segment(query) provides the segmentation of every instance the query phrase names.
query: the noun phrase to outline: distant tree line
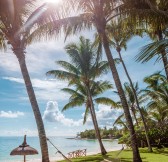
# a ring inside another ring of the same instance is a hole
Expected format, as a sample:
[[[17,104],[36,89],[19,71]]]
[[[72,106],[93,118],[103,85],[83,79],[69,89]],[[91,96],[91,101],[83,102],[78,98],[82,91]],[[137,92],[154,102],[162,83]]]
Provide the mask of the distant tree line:
[[[99,128],[101,137],[103,139],[117,139],[123,136],[122,133],[122,131],[116,127],[108,129],[105,127],[103,128]],[[93,129],[89,129],[91,130],[86,130],[77,134],[77,137],[80,138],[95,139],[96,139],[96,137],[95,130]]]

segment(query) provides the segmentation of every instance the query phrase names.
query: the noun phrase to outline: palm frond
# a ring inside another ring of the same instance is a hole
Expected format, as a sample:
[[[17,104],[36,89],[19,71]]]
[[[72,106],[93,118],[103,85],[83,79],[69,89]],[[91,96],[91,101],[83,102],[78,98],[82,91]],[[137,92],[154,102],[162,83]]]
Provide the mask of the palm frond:
[[[78,106],[82,106],[84,103],[84,101],[79,99],[75,99],[73,100],[72,100],[65,105],[62,110],[63,111],[65,111],[71,108],[77,107]]]
[[[70,62],[62,61],[57,61],[56,63],[62,67],[66,70],[70,72],[76,74],[74,75],[79,75],[80,72],[79,71],[74,65],[69,63]]]
[[[62,89],[61,90],[61,91],[71,94],[73,96],[84,97],[82,95],[75,90],[68,88],[64,88]]]
[[[116,102],[109,98],[105,97],[101,97],[94,99],[97,104],[101,104],[110,106],[114,108],[117,108],[118,106],[118,104]]]
[[[150,60],[155,56],[158,56],[158,60],[157,58],[158,61],[161,57],[162,56],[157,54],[160,54],[164,49],[166,53],[165,54],[165,58],[167,53],[168,53],[168,39],[164,39],[166,40],[162,40],[151,43],[143,47],[137,56],[135,57],[136,61],[144,63],[149,61]]]
[[[77,75],[74,74],[66,71],[58,70],[53,70],[49,71],[45,74],[48,75],[53,76],[61,80],[76,80],[77,79]]]

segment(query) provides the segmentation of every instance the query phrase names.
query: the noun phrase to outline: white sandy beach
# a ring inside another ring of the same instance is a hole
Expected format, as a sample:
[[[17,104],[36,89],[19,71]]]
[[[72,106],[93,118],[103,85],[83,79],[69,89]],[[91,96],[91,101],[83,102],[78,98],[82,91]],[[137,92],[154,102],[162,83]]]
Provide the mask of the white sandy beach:
[[[57,162],[55,161],[63,160],[63,157],[60,157],[60,154],[58,158],[58,155],[57,153],[55,157],[50,157],[50,162]],[[41,162],[41,159],[33,159],[33,158],[30,160],[25,160],[28,162]],[[93,152],[87,152],[87,155],[92,155],[100,153],[101,152],[95,152],[97,151]],[[110,149],[112,150],[107,150],[108,152],[112,151],[116,151],[119,149]],[[23,162],[19,160],[20,161],[12,161],[15,162]]]

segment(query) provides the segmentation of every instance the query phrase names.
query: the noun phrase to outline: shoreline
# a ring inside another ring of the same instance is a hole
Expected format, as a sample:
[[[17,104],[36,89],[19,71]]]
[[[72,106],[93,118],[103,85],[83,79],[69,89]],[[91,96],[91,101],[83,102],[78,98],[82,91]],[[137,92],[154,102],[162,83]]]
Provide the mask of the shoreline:
[[[68,156],[68,152],[71,152],[80,149],[87,149],[86,155],[92,155],[100,153],[100,150],[99,145],[96,139],[74,139],[70,140],[63,138],[53,138],[53,143],[55,143],[58,147],[61,152],[66,156]],[[9,156],[10,149],[7,149],[11,147],[5,143],[4,147],[2,147],[2,151],[4,148],[4,150],[6,149],[5,155],[4,157],[2,153],[2,160],[0,156],[0,162],[23,162],[23,157],[21,156],[13,157]],[[107,152],[119,150],[122,148],[122,144],[118,144],[118,140],[116,139],[103,139],[103,142],[107,151]],[[57,151],[53,147],[52,145],[49,145],[49,152],[50,162],[56,162],[65,159],[58,153],[56,154]],[[41,162],[41,155],[31,156],[32,155],[26,157],[27,162]],[[36,145],[38,144],[38,142],[36,138],[29,138],[29,143],[32,143],[32,146],[34,143],[34,147],[35,147],[39,150],[40,150],[40,146]],[[12,139],[13,143],[12,144],[14,148],[21,141],[14,142],[16,141],[16,137]],[[19,140],[21,140],[20,137]],[[64,143],[63,144],[63,145],[60,144]],[[11,146],[11,141],[10,144]]]
[[[64,159],[63,157],[50,157],[50,162],[57,162],[61,160],[65,160]],[[93,152],[88,152],[86,156],[91,155],[95,155],[101,153],[98,151],[91,151]],[[41,159],[29,159],[31,160],[27,160],[27,162],[41,162]],[[118,151],[120,151],[120,149],[108,149],[107,152]],[[23,162],[19,160],[20,161],[11,161],[14,162]],[[66,154],[65,156],[67,156]]]
[[[96,140],[98,139],[85,138],[80,138],[70,137],[72,138],[67,138],[65,139],[72,140]],[[106,138],[101,140],[106,141],[119,140],[117,138]]]

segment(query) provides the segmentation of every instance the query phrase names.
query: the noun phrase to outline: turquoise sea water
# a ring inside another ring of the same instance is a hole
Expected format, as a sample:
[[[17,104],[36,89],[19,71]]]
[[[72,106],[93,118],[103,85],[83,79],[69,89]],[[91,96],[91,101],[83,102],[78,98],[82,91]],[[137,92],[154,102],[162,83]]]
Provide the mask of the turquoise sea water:
[[[61,151],[66,155],[69,152],[80,149],[87,149],[87,154],[95,153],[96,152],[100,152],[99,149],[98,141],[96,140],[82,140],[70,139],[66,139],[66,137],[50,137],[50,139],[56,146]],[[23,161],[23,157],[21,156],[10,156],[10,154],[11,150],[19,146],[23,141],[23,137],[0,137],[0,162],[19,162]],[[30,161],[30,159],[35,159],[32,161],[36,161],[41,158],[40,151],[39,141],[37,137],[27,137],[27,143],[32,147],[33,147],[38,150],[39,154],[37,155],[35,155],[27,156],[27,161]],[[103,140],[104,145],[107,151],[110,150],[117,150],[121,149],[121,145],[119,145],[117,140],[110,140],[112,141],[107,140]],[[60,159],[61,157],[61,155],[59,155],[53,146],[49,143],[48,144],[49,150],[49,154],[51,158],[56,159]]]

